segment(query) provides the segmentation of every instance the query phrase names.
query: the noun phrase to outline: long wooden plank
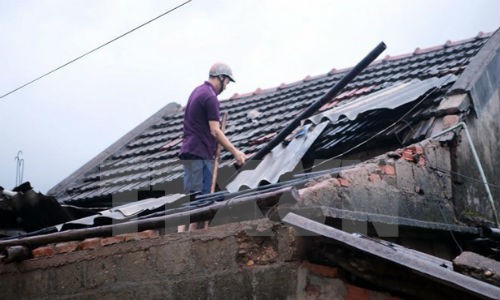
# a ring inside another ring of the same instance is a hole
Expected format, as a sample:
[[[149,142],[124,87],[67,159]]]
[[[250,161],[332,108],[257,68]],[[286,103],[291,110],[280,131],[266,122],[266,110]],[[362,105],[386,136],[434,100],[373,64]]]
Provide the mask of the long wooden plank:
[[[475,279],[445,268],[438,264],[417,256],[413,253],[404,251],[389,246],[359,235],[354,235],[343,231],[317,222],[293,213],[289,213],[282,219],[286,223],[314,233],[330,238],[350,247],[357,249],[412,270],[421,275],[460,291],[478,297],[490,299],[500,299],[500,288]]]

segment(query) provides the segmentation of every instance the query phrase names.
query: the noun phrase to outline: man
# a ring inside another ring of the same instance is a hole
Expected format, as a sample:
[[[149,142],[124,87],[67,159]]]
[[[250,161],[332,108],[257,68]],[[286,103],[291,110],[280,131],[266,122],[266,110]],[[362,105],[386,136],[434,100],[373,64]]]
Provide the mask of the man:
[[[184,119],[184,136],[180,151],[180,157],[183,163],[184,169],[184,193],[193,195],[210,193],[213,163],[217,145],[218,142],[235,157],[237,164],[241,165],[245,163],[247,157],[232,144],[220,128],[220,121],[219,102],[217,97],[226,87],[230,81],[234,82],[232,71],[226,64],[220,63],[216,63],[209,69],[209,78],[201,85],[194,89],[190,96],[185,110]]]

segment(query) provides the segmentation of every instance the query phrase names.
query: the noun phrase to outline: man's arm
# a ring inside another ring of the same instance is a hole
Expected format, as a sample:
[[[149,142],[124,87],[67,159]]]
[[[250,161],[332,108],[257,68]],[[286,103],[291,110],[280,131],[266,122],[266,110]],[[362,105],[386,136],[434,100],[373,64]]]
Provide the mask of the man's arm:
[[[219,143],[234,156],[238,165],[242,165],[246,162],[247,157],[244,153],[238,150],[229,140],[224,133],[220,128],[220,122],[218,121],[209,121],[210,131],[217,141]]]

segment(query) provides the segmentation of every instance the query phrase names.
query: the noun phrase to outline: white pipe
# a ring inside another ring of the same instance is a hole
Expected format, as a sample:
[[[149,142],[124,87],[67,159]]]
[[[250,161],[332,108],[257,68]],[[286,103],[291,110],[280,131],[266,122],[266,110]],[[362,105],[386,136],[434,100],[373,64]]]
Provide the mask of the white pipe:
[[[465,129],[466,136],[467,138],[472,152],[481,176],[490,204],[492,208],[495,219],[496,226],[499,227],[499,221],[492,194],[491,193],[486,177],[479,158],[468,129],[464,122],[461,122],[456,125],[436,134],[430,137],[433,139],[439,136],[447,133],[457,128],[462,127]]]

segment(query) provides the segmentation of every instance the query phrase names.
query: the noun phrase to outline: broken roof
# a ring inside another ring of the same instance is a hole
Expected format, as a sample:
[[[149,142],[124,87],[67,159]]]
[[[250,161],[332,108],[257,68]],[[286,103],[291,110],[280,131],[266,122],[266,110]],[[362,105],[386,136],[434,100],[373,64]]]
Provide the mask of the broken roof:
[[[215,210],[242,205],[252,203],[265,199],[266,205],[274,205],[273,198],[285,196],[298,202],[294,209],[301,212],[311,208],[320,209],[328,222],[337,219],[407,226],[445,232],[452,234],[477,236],[482,233],[479,228],[459,225],[455,222],[453,208],[446,203],[452,196],[450,178],[443,179],[442,170],[450,170],[449,153],[439,155],[438,142],[426,140],[428,147],[416,145],[403,149],[398,153],[386,153],[347,170],[328,170],[330,178],[322,177],[325,173],[306,174],[278,184],[257,187],[260,180],[267,176],[267,181],[276,182],[282,171],[289,171],[310,148],[320,157],[332,158],[376,137],[379,147],[392,146],[392,135],[403,145],[423,139],[444,126],[441,118],[444,113],[464,114],[468,107],[456,106],[442,111],[441,98],[448,93],[470,61],[488,38],[481,35],[475,39],[459,42],[397,58],[387,58],[373,65],[343,92],[327,104],[284,144],[279,145],[264,160],[267,171],[257,169],[234,183],[236,191],[243,184],[254,189],[233,193],[221,192],[203,196],[179,206],[172,205],[186,196],[169,189],[167,196],[113,207],[98,214],[56,226],[58,232],[44,230],[45,235],[34,233],[21,239],[0,240],[0,248],[20,244],[34,246],[60,241],[72,241],[75,250],[85,243],[73,241],[95,236],[107,236],[133,225],[139,230],[177,225],[187,217],[194,217],[194,221],[214,219]],[[53,189],[52,192],[68,202],[84,204],[93,200],[127,191],[137,192],[167,182],[171,182],[182,175],[176,156],[180,140],[181,113],[176,105],[170,105],[156,114]],[[336,76],[344,72],[331,73],[267,91],[260,91],[251,95],[237,96],[222,102],[222,108],[236,116],[228,129],[228,135],[248,153],[255,153],[298,112],[319,97],[336,82]],[[369,239],[359,235],[354,236],[319,223],[311,225],[311,221],[301,218],[292,220],[289,214],[283,221],[323,235],[365,253],[399,265],[443,285],[474,296],[491,297],[498,295],[498,288],[461,275],[451,270],[450,262],[392,244]],[[404,72],[396,68],[401,64],[414,73],[401,79],[394,75]],[[311,178],[318,180],[317,184],[310,183],[301,190],[295,189]],[[435,168],[422,168],[428,159]],[[429,70],[425,67],[428,61],[433,61]],[[398,207],[393,200],[401,200]],[[377,190],[381,198],[376,199]]]
[[[331,121],[314,143],[313,148],[318,158],[328,158],[342,153],[354,146],[377,135],[377,142],[409,144],[427,137],[433,128],[442,126],[438,104],[457,76],[466,68],[470,61],[488,40],[490,35],[480,34],[474,38],[457,42],[448,42],[443,45],[427,49],[416,49],[413,53],[392,57],[388,56],[370,65],[337,96],[321,108],[320,113],[324,116],[343,107],[362,102],[365,107],[358,112],[364,117],[355,119],[341,118]],[[111,205],[111,197],[124,193],[153,190],[166,190],[165,185],[180,183],[182,168],[177,156],[181,141],[183,112],[179,105],[169,104],[48,192],[60,201],[81,205]],[[300,81],[242,95],[236,94],[229,99],[221,101],[221,110],[229,113],[226,134],[236,147],[249,154],[256,152],[302,110],[325,94],[348,70],[333,70],[326,74],[314,77],[308,76]],[[414,93],[412,100],[398,98],[390,104],[381,105],[368,100],[379,95],[414,86],[423,83],[428,89],[424,92]],[[231,166],[230,154],[223,151],[221,167]],[[392,124],[391,128],[379,135],[380,130]],[[428,84],[436,80],[441,80],[439,84]],[[404,122],[396,122],[404,117]],[[367,143],[366,148],[374,147]]]

